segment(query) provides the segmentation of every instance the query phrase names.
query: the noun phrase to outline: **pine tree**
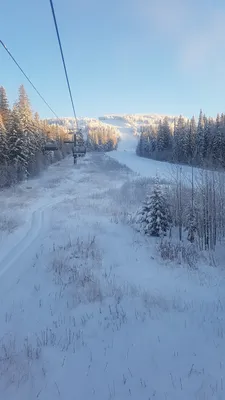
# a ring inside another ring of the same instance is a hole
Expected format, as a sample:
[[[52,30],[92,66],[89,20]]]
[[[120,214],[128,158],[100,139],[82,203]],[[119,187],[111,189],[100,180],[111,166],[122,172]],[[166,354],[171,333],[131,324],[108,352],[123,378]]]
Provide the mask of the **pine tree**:
[[[168,150],[167,151],[171,150],[172,144],[171,129],[170,129],[168,117],[165,117],[162,123],[162,128],[163,134],[164,140],[163,138],[164,145],[164,149]]]
[[[4,124],[3,121],[2,115],[0,113],[0,131],[6,133],[6,129]]]
[[[172,160],[175,162],[179,162],[180,160],[180,148],[179,137],[179,133],[177,123],[177,121],[174,121],[174,128],[173,143]]]
[[[6,129],[8,128],[10,121],[10,112],[9,105],[5,89],[1,85],[0,90],[0,114],[2,118],[2,122]]]
[[[183,125],[180,139],[181,139],[180,143],[181,147],[182,159],[182,163],[188,163],[189,161],[190,156],[189,155],[189,125],[185,120]]]
[[[0,116],[0,164],[5,165],[7,164],[9,159],[8,154],[8,142],[7,138],[6,129],[3,123],[3,120],[1,114]]]
[[[209,153],[210,139],[211,135],[210,122],[208,118],[204,115],[203,119],[204,121],[204,136],[203,153],[204,165],[209,164],[209,166],[211,162],[211,158]]]
[[[150,152],[150,148],[149,133],[148,131],[144,130],[144,132],[142,134],[141,146],[141,150],[142,156],[147,157],[149,157]]]
[[[23,85],[21,85],[19,89],[19,97],[17,105],[18,107],[18,111],[20,118],[20,123],[22,124],[23,128],[23,130],[25,130],[29,131],[31,124],[33,119],[32,112],[29,99]]]
[[[164,134],[164,131],[161,119],[159,122],[157,133],[157,149],[160,153],[161,152],[165,149]]]
[[[12,119],[11,128],[8,136],[9,146],[9,156],[10,162],[16,166],[18,174],[18,179],[23,179],[27,174],[27,168],[29,157],[29,148],[27,145],[26,136],[23,130],[23,124],[20,118],[20,111],[18,105],[19,104],[15,104],[13,108],[12,115]]]
[[[40,123],[40,117],[38,113],[36,112],[35,111],[34,118],[35,124],[38,126]]]
[[[212,161],[213,164],[217,166],[220,158],[221,135],[220,134],[220,117],[218,113],[216,120],[211,123],[211,129],[210,148],[210,157]]]
[[[221,164],[224,168],[225,166],[225,115],[223,114],[221,114],[220,121],[220,125],[221,133],[220,131],[221,137]]]
[[[169,228],[170,222],[171,222],[165,197],[164,197],[160,187],[158,179],[157,179],[155,184],[151,195],[147,197],[143,205],[138,212],[136,218],[136,223],[139,230],[145,234],[158,237],[161,236],[165,236]]]
[[[179,142],[178,140],[179,146],[179,158],[182,163],[188,161],[186,160],[187,158],[187,125],[183,116],[181,116],[178,118],[177,127],[179,138]]]
[[[195,157],[196,142],[196,138],[197,128],[196,124],[195,117],[193,116],[190,121],[189,125],[188,136],[188,155],[189,163],[193,164],[194,155]]]
[[[185,156],[187,152],[187,142],[186,138],[187,132],[187,125],[185,122],[184,117],[180,116],[177,121],[174,122],[174,127],[173,148],[173,160],[176,162],[185,162]]]
[[[202,110],[200,110],[199,118],[198,123],[197,129],[196,144],[196,160],[198,164],[203,165],[204,159],[205,144],[204,129],[204,119]]]

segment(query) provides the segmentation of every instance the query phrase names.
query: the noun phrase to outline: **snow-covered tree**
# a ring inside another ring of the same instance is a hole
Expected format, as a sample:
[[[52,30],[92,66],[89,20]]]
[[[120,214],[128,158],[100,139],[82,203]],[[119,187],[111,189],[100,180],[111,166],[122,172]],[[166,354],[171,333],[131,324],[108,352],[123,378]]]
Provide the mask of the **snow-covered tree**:
[[[171,132],[171,128],[169,124],[169,120],[168,117],[166,117],[163,119],[162,126],[162,132],[163,136],[164,150],[169,151],[171,150],[172,146]]]
[[[159,180],[157,179],[153,189],[152,193],[147,197],[142,206],[138,211],[136,217],[136,225],[138,229],[142,232],[147,235],[159,237],[160,236],[165,236],[169,228],[171,221],[170,214],[169,216],[168,206],[165,198],[160,187]]]
[[[182,163],[187,162],[188,154],[187,155],[188,149],[188,138],[187,140],[188,135],[188,131],[187,124],[183,116],[180,116],[177,121],[177,122],[174,135],[176,139],[177,151],[176,155],[177,157],[177,161]]]
[[[145,157],[149,157],[150,151],[150,132],[147,130],[143,130],[140,137],[140,142],[139,151],[141,156]]]
[[[196,162],[201,165],[203,165],[204,161],[205,140],[204,122],[205,122],[202,110],[200,110],[200,112],[198,122],[196,140]]]
[[[187,151],[188,161],[189,165],[191,163],[192,165],[195,154],[196,137],[197,129],[196,122],[194,116],[193,116],[190,121],[189,123],[188,134],[188,145]]]
[[[157,132],[157,150],[160,152],[166,151],[170,150],[171,144],[171,133],[169,125],[168,120],[166,117],[164,120],[159,122],[159,124]]]
[[[21,121],[18,106],[16,103],[13,108],[12,115],[12,120],[10,130],[8,135],[9,151],[9,159],[10,163],[14,165],[17,169],[19,179],[23,179],[27,174],[27,165],[28,161],[29,149],[27,146],[26,139],[23,129],[23,125]]]
[[[21,112],[22,110],[25,114],[29,115],[30,118],[32,118],[32,112],[29,99],[25,89],[23,85],[22,84],[19,88],[19,94],[18,103],[20,111]]]
[[[0,164],[2,165],[6,165],[9,159],[9,156],[7,134],[6,129],[3,123],[3,120],[1,114],[0,115]]]
[[[0,89],[0,114],[2,118],[2,122],[6,129],[7,129],[10,122],[10,110],[8,101],[6,93],[5,88],[1,86]]]

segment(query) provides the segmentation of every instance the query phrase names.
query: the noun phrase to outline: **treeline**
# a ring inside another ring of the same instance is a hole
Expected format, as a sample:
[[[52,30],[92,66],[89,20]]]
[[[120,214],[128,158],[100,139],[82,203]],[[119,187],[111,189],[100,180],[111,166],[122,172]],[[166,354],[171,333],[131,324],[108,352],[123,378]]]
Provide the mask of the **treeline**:
[[[108,126],[99,122],[91,122],[87,125],[86,129],[87,141],[86,139],[87,146],[87,150],[90,151],[102,151],[106,152],[111,151],[117,149],[117,147],[120,135],[118,130],[112,126]]]
[[[75,129],[76,127],[76,121],[74,117],[62,117],[60,118],[51,118],[47,119],[47,121],[50,125],[54,125],[56,124],[61,126],[67,129]],[[95,118],[87,117],[77,117],[79,128],[83,128],[84,129],[88,123],[93,122],[97,122],[99,121]]]
[[[51,163],[62,158],[67,153],[67,148],[63,144],[63,140],[66,135],[65,130],[59,126],[49,125],[47,122],[40,119],[37,113],[33,114],[31,107],[30,102],[23,85],[19,89],[19,96],[12,109],[10,108],[5,89],[0,86],[0,187],[10,186],[12,184],[18,182],[31,176],[34,176]],[[56,152],[43,152],[44,146],[48,140],[57,140],[60,149]]]
[[[178,163],[189,164],[197,166],[206,167],[214,166],[215,167],[225,167],[225,114],[218,114],[216,119],[207,118],[201,110],[197,122],[194,117],[191,119],[186,119],[181,116],[170,123],[167,117],[160,121],[157,127],[151,126],[141,128],[141,132],[136,152],[140,156]]]
[[[88,151],[101,151],[105,152],[113,150],[117,148],[118,142],[120,135],[120,133],[116,127],[110,126],[103,123],[100,120],[105,118],[99,118],[99,121],[95,118],[91,118],[85,117],[83,118],[79,117],[78,120],[79,127],[83,130],[82,131]],[[48,119],[49,124],[57,124],[66,128],[72,129],[76,126],[76,122],[74,118],[64,118],[57,119]]]
[[[183,166],[175,166],[174,171],[173,180],[168,184],[160,182],[158,176],[152,188],[148,183],[150,189],[143,203],[136,213],[131,217],[131,221],[136,229],[144,234],[152,236],[161,237],[157,244],[157,250],[163,259],[179,262],[179,264],[186,263],[191,267],[197,267],[197,262],[201,252],[204,252],[204,262],[208,259],[211,265],[216,266],[217,262],[213,252],[224,247],[225,233],[225,176],[223,172],[205,169],[198,170],[193,167],[191,176],[185,176]]]

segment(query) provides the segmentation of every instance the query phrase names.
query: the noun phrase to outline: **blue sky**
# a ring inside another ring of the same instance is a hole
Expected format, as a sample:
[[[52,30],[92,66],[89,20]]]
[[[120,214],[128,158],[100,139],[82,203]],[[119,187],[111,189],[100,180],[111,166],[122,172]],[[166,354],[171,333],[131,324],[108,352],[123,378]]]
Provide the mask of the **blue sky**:
[[[225,110],[225,2],[221,0],[65,0],[54,0],[55,8],[73,93],[77,114],[84,116],[99,116],[106,113],[152,113],[193,115],[198,113],[201,107],[209,116]],[[14,1],[9,0],[1,3],[1,16],[0,37],[57,114],[61,116],[72,116],[72,112],[48,0],[31,1],[27,0]],[[0,82],[6,89],[11,103],[16,99],[18,85],[24,83],[35,111],[39,111],[41,117],[52,117],[51,113],[41,101],[17,68],[9,58],[4,49],[0,47]]]

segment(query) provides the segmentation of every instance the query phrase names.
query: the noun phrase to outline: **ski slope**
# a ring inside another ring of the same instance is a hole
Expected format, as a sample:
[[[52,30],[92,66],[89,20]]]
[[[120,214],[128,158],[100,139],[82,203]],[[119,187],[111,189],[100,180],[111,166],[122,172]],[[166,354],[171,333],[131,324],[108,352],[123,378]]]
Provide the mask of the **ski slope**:
[[[76,399],[157,400],[224,399],[224,329],[225,283],[224,270],[209,268],[206,263],[195,270],[162,261],[158,254],[156,241],[142,236],[126,223],[126,213],[135,211],[141,202],[133,187],[139,183],[136,174],[126,167],[123,157],[130,153],[128,160],[135,160],[135,140],[126,126],[122,126],[121,131],[125,139],[119,148],[122,164],[115,162],[114,153],[109,157],[102,154],[89,154],[74,167],[71,156],[52,166],[38,178],[4,191],[0,193],[1,217],[4,222],[0,242],[0,398],[6,400],[53,400],[57,399],[72,400]]]
[[[177,170],[182,171],[182,178],[188,185],[191,181],[191,173],[192,175],[191,167],[184,165],[171,164],[167,162],[163,162],[150,159],[143,158],[136,155],[136,150],[138,138],[133,135],[133,130],[131,126],[124,121],[120,119],[108,119],[101,122],[118,127],[117,128],[121,134],[121,140],[119,143],[118,150],[110,152],[110,157],[122,164],[124,164],[134,172],[140,176],[145,177],[149,177],[153,178],[157,175],[166,180],[171,182],[171,179],[176,179],[177,174]],[[194,173],[196,181],[201,178],[201,173],[198,168],[194,168]]]
[[[115,127],[120,131],[121,137],[118,148],[118,153],[126,151],[124,152],[134,153],[136,149],[137,142],[137,138],[133,135],[133,131],[131,126],[124,121],[122,120],[112,118],[108,118],[108,119],[101,121],[101,122]]]

